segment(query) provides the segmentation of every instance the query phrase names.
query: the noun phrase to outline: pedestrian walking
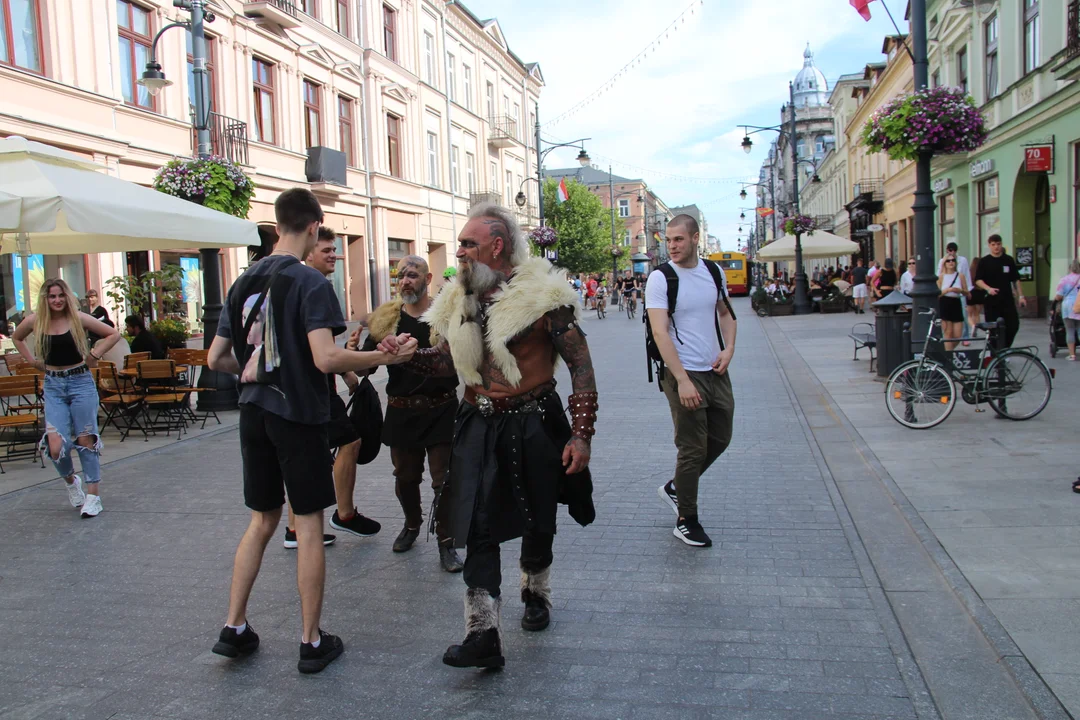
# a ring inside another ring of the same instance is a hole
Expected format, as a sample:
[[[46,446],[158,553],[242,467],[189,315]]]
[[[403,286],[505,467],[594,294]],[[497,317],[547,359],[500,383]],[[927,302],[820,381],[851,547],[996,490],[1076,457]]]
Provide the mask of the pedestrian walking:
[[[334,453],[333,476],[337,506],[329,521],[330,527],[360,537],[372,537],[382,529],[380,523],[359,513],[354,502],[354,497],[357,469],[357,460],[360,454],[361,442],[358,430],[348,415],[346,405],[339,395],[337,388],[337,375],[328,374],[330,398],[331,420],[327,428],[329,446]],[[336,266],[336,248],[337,236],[333,229],[322,225],[319,230],[315,247],[305,260],[305,264],[321,273],[329,284]],[[288,513],[283,546],[287,549],[296,549],[298,545],[292,505],[287,503]],[[356,373],[349,371],[340,375],[352,395],[360,385]],[[323,546],[331,546],[336,540],[335,534],[323,533]]]
[[[968,259],[958,253],[958,246],[956,242],[948,242],[945,254],[939,261],[937,273],[940,277],[943,273],[945,260],[950,257],[957,260],[957,272],[961,273],[966,281],[969,291],[974,287],[974,281],[971,266]],[[979,322],[980,311],[977,303],[974,309],[969,297],[970,293],[961,297],[966,324],[970,327],[965,328],[964,336],[973,335],[977,332],[975,325]],[[971,343],[964,341],[967,345]]]
[[[884,268],[879,271],[874,278],[875,292],[875,296],[879,299],[883,298],[894,290],[898,282],[897,275],[892,258],[886,258]]]
[[[525,605],[521,628],[531,631],[543,630],[550,624],[552,548],[559,500],[568,503],[571,516],[584,526],[594,519],[588,466],[598,402],[592,363],[580,322],[581,311],[563,276],[546,259],[530,257],[528,242],[510,211],[490,203],[475,206],[459,236],[459,275],[445,287],[422,318],[443,340],[437,347],[419,351],[407,368],[433,377],[459,374],[467,386],[456,420],[449,475],[437,511],[458,546],[465,545],[465,640],[447,649],[442,662],[453,667],[500,667],[505,664],[500,636],[501,576],[500,543],[522,537],[519,563],[521,598]],[[567,363],[574,390],[567,400],[572,422],[568,422],[554,385],[555,363],[560,356]],[[379,346],[391,351],[399,340],[389,335]]]
[[[909,296],[914,288],[914,277],[916,270],[916,262],[914,258],[909,258],[906,263],[907,268],[901,276],[899,283],[899,288],[902,293]]]
[[[867,281],[869,271],[864,265],[863,259],[859,258],[856,263],[856,267],[852,269],[851,273],[852,293],[856,314],[865,314],[865,309],[866,299],[868,294]]]
[[[332,338],[346,329],[340,306],[331,286],[319,272],[300,262],[314,249],[323,212],[313,192],[295,187],[282,193],[274,204],[279,240],[273,253],[248,268],[231,287],[207,361],[212,370],[240,375],[240,443],[243,462],[245,503],[252,511],[250,522],[239,544],[234,563],[227,621],[212,652],[232,658],[257,650],[260,639],[247,620],[247,605],[266,547],[279,525],[286,490],[294,511],[297,537],[297,577],[303,625],[298,664],[300,673],[318,673],[343,652],[342,639],[323,631],[320,626],[325,578],[325,550],[323,544],[323,510],[336,502],[327,427],[331,417],[327,373],[356,372],[380,364],[408,361],[417,343],[403,336],[395,354],[351,352],[337,346]]]
[[[44,372],[43,391],[46,431],[41,443],[42,452],[46,448],[55,468],[65,482],[69,501],[73,507],[80,508],[81,518],[95,518],[103,509],[99,486],[101,478],[100,455],[103,448],[98,426],[99,395],[91,369],[120,338],[116,330],[90,315],[79,311],[78,301],[65,281],[50,278],[41,286],[35,312],[28,315],[15,330],[12,339],[23,361]],[[72,456],[77,453],[80,459],[82,477],[75,473]],[[88,337],[91,333],[101,338],[92,348]],[[35,335],[33,352],[26,341],[31,332]]]
[[[700,523],[697,501],[700,477],[720,456],[731,442],[734,405],[731,381],[728,369],[734,353],[737,325],[726,296],[724,275],[715,264],[698,258],[699,230],[697,220],[687,215],[681,215],[668,222],[667,233],[670,261],[651,273],[646,284],[646,306],[650,332],[664,364],[661,384],[668,401],[674,425],[675,443],[678,453],[674,477],[659,488],[659,493],[678,514],[673,534],[689,546],[711,547],[711,540]]]
[[[986,322],[993,323],[1002,318],[1005,322],[1005,346],[1010,348],[1019,329],[1018,301],[1020,307],[1026,307],[1026,300],[1020,287],[1020,275],[1014,258],[1005,253],[1001,236],[994,234],[988,237],[989,254],[982,257],[977,266],[975,285],[985,291],[984,308]]]
[[[961,300],[969,291],[966,275],[958,270],[958,263],[956,257],[947,257],[937,281],[939,292],[939,315],[941,322],[943,339],[947,340],[961,337],[963,332],[964,312]],[[956,348],[957,342],[945,342],[945,349],[951,351]]]
[[[1080,259],[1074,258],[1070,264],[1068,273],[1060,280],[1056,290],[1055,301],[1060,303],[1060,311],[1066,331],[1066,340],[1069,350],[1068,361],[1076,361],[1076,347],[1077,341],[1080,336],[1080,312],[1077,312],[1076,307],[1080,302]]]
[[[438,506],[450,462],[455,417],[458,407],[457,376],[433,377],[414,372],[404,365],[388,367],[389,378],[386,385],[387,404],[381,442],[390,448],[395,480],[395,493],[404,514],[404,524],[391,549],[398,554],[408,551],[418,538],[423,524],[423,512],[421,498],[425,456],[435,498],[432,507]],[[426,259],[410,254],[400,260],[397,267],[399,297],[378,307],[369,318],[369,333],[362,350],[372,352],[385,337],[406,333],[418,341],[418,349],[427,349],[439,344],[440,338],[421,317],[433,303],[429,291],[432,278]],[[444,522],[434,522],[441,567],[448,573],[460,572],[464,567]],[[347,347],[355,348],[359,337],[351,338]]]

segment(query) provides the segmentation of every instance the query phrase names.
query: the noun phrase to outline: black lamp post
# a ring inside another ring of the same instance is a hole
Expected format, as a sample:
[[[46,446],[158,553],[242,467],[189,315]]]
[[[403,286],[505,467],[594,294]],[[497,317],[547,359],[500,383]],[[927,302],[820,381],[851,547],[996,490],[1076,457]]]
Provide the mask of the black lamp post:
[[[911,295],[913,302],[913,326],[911,334],[913,341],[918,337],[920,345],[926,336],[930,318],[920,312],[935,307],[939,291],[936,284],[936,268],[934,262],[934,213],[936,208],[931,185],[931,152],[919,153],[916,168],[916,181],[915,200],[912,207],[915,218],[916,275]],[[910,26],[912,43],[914,90],[919,91],[928,87],[927,29],[926,0],[911,0]]]
[[[209,105],[207,77],[207,54],[204,24],[215,20],[214,14],[206,8],[207,0],[173,0],[173,5],[190,12],[190,21],[167,24],[156,33],[151,46],[150,58],[139,81],[154,96],[172,83],[165,75],[156,59],[156,49],[162,33],[178,26],[189,29],[192,43],[194,122],[196,138],[196,155],[201,158],[211,156],[211,140],[208,126],[209,116]],[[204,348],[209,348],[215,336],[222,308],[222,287],[219,248],[201,248],[200,257],[203,274],[204,305],[203,312]],[[199,387],[214,391],[198,393],[198,409],[210,411],[234,410],[238,405],[238,394],[235,377],[203,367],[198,383]]]
[[[539,109],[538,103],[535,103],[535,122],[534,126],[536,158],[536,180],[538,184],[538,215],[540,227],[545,225],[543,194],[543,181],[542,168],[544,159],[551,150],[563,147],[579,147],[577,159],[582,167],[588,166],[591,160],[581,143],[592,138],[584,138],[564,143],[547,143],[548,147],[542,150],[542,144],[546,143],[541,139],[541,129]],[[519,186],[519,192],[514,201],[522,208],[527,200]]]

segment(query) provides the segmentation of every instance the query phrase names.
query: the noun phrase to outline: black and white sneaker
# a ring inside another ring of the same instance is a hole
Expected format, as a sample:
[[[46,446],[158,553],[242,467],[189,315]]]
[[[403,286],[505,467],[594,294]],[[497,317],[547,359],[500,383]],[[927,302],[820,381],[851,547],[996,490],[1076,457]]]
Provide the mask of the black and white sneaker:
[[[259,637],[248,623],[243,632],[238,634],[235,629],[227,626],[222,629],[217,642],[212,649],[213,653],[231,658],[235,658],[241,655],[249,655],[259,647]]]
[[[676,526],[673,531],[673,535],[688,545],[696,547],[711,547],[712,541],[705,532],[695,516],[689,516],[684,518],[680,518]]]
[[[669,481],[658,488],[658,494],[671,508],[678,515],[678,504],[676,491],[673,481]]]
[[[320,641],[318,648],[308,643],[300,643],[300,658],[298,662],[298,671],[305,674],[317,673],[321,671],[335,659],[341,655],[344,649],[342,639],[319,629]]]
[[[337,510],[335,510],[329,522],[330,526],[337,530],[362,537],[368,537],[376,535],[381,529],[381,523],[360,514],[354,507],[353,515],[344,521],[340,516]]]
[[[285,538],[282,546],[286,549],[297,549],[298,543],[296,533],[293,529],[286,528]],[[323,534],[323,545],[328,546],[333,545],[336,541],[336,536],[332,534]]]

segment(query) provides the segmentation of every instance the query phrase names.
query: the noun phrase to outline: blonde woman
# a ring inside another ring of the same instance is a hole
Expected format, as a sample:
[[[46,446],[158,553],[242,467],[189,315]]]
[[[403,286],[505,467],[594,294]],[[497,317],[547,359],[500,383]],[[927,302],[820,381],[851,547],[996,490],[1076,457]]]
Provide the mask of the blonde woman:
[[[116,330],[91,316],[78,310],[78,302],[66,282],[51,278],[44,283],[39,294],[37,309],[20,323],[13,336],[14,343],[24,361],[45,372],[44,394],[46,430],[43,446],[47,442],[50,458],[67,485],[68,496],[73,507],[80,508],[83,519],[95,517],[103,510],[99,494],[101,444],[97,421],[98,393],[90,368],[121,338]],[[78,451],[83,473],[82,479],[75,473],[72,457],[73,451]],[[102,338],[91,350],[88,332]],[[32,331],[35,335],[33,353],[25,341]]]
[[[937,283],[940,291],[939,300],[939,315],[941,322],[943,339],[947,340],[961,337],[963,332],[964,312],[961,298],[969,294],[966,275],[958,270],[958,260],[954,257],[946,257],[943,261],[942,268],[943,272],[938,278]],[[945,348],[949,351],[955,350],[957,342],[945,342]]]

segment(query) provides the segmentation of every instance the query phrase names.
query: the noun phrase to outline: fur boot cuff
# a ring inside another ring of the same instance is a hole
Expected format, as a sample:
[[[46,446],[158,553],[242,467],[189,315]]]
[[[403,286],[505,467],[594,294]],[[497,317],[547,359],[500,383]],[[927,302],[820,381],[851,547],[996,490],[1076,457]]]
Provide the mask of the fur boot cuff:
[[[465,621],[467,634],[493,629],[499,630],[500,599],[492,596],[484,588],[470,588],[466,590],[465,603]]]
[[[538,572],[521,571],[520,585],[522,602],[528,602],[528,594],[541,600],[548,609],[552,607],[551,599],[550,576],[550,566]]]

